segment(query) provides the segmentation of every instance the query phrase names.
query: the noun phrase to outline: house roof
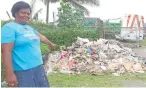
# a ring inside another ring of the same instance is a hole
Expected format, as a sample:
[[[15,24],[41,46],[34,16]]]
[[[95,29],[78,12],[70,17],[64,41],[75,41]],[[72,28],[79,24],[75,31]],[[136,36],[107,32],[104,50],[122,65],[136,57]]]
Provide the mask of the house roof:
[[[100,18],[92,17],[85,17],[85,19],[94,20],[101,20],[102,21]]]

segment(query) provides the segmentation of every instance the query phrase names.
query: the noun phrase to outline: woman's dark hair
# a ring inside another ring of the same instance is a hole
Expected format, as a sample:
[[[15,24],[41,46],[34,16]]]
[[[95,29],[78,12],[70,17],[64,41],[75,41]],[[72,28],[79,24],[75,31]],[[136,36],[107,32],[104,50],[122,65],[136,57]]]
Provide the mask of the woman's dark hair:
[[[12,16],[15,17],[15,13],[19,11],[21,9],[26,9],[24,8],[28,9],[26,8],[30,9],[30,13],[31,12],[31,8],[29,4],[23,1],[18,1],[20,2],[16,2],[13,6],[11,10]]]

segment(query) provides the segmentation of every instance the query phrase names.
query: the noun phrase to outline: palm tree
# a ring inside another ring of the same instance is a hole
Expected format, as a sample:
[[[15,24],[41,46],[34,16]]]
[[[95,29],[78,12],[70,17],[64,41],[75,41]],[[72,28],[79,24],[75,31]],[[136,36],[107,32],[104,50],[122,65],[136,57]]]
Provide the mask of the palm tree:
[[[10,20],[11,18],[9,14],[7,10],[6,12],[8,16]]]
[[[32,10],[32,14],[33,13],[35,14],[33,15],[32,15],[32,19],[37,20],[38,20],[38,15],[42,10],[42,8],[38,10],[37,11],[37,12],[34,13],[35,10],[36,1],[38,0],[31,0],[30,5]]]
[[[38,20],[38,14],[41,13],[42,9],[43,8],[40,9],[36,12],[32,18],[32,19],[37,20]]]
[[[88,9],[83,6],[82,4],[85,4],[93,6],[99,6],[99,0],[65,0],[65,1],[70,3],[71,4],[75,7],[77,7],[81,9],[85,12],[86,15],[89,15],[89,13]],[[44,1],[44,3],[46,6],[47,11],[46,16],[46,23],[48,23],[49,17],[49,3],[55,3],[61,1],[59,0],[41,0],[43,3]],[[33,5],[34,4],[36,0],[32,0]]]

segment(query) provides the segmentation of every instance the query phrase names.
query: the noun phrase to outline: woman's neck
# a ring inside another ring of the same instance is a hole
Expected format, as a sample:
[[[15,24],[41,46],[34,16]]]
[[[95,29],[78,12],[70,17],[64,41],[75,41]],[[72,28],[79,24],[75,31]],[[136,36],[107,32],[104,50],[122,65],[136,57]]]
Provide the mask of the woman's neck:
[[[23,23],[15,19],[15,22],[22,25],[26,25],[26,23]]]

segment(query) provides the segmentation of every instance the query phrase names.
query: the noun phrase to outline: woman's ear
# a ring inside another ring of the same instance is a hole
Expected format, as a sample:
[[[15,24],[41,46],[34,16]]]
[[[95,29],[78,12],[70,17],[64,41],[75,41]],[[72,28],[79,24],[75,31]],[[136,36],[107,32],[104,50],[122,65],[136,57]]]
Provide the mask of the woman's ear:
[[[15,18],[17,15],[17,13],[15,13],[14,16]]]
[[[14,14],[16,18],[17,15],[18,17],[18,12],[17,12]]]

